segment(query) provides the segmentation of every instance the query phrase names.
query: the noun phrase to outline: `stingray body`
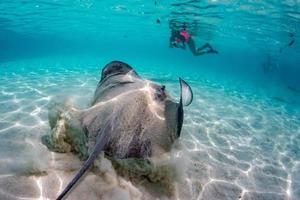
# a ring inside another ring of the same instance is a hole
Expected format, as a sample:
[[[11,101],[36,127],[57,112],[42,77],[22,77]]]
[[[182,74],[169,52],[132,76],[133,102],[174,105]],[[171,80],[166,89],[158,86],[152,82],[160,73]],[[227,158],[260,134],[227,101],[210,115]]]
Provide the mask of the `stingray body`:
[[[49,111],[49,120],[52,131],[50,136],[45,136],[42,141],[50,149],[57,152],[64,152],[73,151],[78,152],[81,157],[87,159],[80,170],[75,177],[57,199],[62,199],[93,163],[101,151],[104,151],[107,156],[111,158],[122,159],[134,158],[145,159],[159,156],[166,152],[170,151],[173,144],[179,137],[183,121],[183,106],[189,105],[192,100],[192,92],[187,83],[180,79],[181,91],[180,103],[175,102],[167,92],[164,86],[142,79],[128,64],[118,61],[113,61],[105,66],[102,71],[101,79],[98,84],[90,107],[84,110],[78,110],[70,106],[57,106]]]

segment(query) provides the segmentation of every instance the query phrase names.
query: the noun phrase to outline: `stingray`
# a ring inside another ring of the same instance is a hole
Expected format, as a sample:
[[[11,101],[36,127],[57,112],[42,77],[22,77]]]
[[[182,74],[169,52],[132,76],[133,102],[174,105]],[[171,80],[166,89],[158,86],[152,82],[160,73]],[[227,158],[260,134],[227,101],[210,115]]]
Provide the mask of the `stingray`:
[[[80,157],[86,160],[80,170],[59,196],[57,199],[61,199],[68,193],[91,166],[102,151],[108,158],[125,159],[146,159],[154,157],[158,157],[166,152],[170,152],[173,144],[180,136],[184,116],[183,107],[188,105],[192,102],[193,96],[190,86],[183,80],[179,78],[181,90],[180,102],[176,102],[167,91],[164,85],[160,85],[151,81],[142,79],[132,67],[125,63],[118,61],[113,61],[106,65],[102,70],[101,79],[98,84],[89,108],[81,110],[75,108],[71,105],[64,105],[54,104],[49,111],[49,121],[51,129],[51,134],[43,137],[42,141],[50,150],[63,153],[72,151],[78,153]]]

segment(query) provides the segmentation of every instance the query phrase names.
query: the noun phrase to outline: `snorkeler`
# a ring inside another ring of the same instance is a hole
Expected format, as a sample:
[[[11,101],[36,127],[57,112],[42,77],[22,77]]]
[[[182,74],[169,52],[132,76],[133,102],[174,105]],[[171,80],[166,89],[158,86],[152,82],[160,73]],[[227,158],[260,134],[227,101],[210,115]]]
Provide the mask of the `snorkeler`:
[[[212,46],[208,43],[205,44],[201,47],[196,49],[195,41],[193,39],[189,32],[187,31],[185,26],[180,30],[181,31],[172,29],[169,46],[171,48],[179,48],[186,49],[186,43],[194,56],[199,56],[208,53],[213,53],[217,54],[219,52],[212,48]]]

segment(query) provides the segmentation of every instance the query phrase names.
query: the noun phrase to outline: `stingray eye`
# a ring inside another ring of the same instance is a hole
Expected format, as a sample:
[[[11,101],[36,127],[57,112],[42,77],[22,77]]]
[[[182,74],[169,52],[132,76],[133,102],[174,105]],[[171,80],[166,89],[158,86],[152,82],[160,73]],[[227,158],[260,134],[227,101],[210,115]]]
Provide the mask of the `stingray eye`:
[[[159,101],[163,101],[166,97],[165,90],[165,86],[163,85],[164,86],[160,86],[156,88],[155,93],[155,100]]]

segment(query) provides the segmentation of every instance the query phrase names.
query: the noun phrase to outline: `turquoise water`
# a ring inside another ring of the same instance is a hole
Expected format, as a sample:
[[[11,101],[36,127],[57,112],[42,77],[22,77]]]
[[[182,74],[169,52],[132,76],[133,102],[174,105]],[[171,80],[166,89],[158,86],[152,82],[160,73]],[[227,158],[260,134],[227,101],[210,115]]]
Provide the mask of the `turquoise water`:
[[[55,199],[82,164],[75,154],[59,154],[48,151],[41,142],[41,136],[51,133],[48,121],[48,106],[51,101],[59,99],[68,99],[80,108],[88,107],[99,80],[102,67],[112,60],[121,60],[131,65],[143,78],[164,84],[174,98],[179,99],[180,93],[178,75],[191,85],[194,95],[194,102],[185,109],[185,116],[181,138],[182,148],[173,153],[175,162],[181,170],[181,180],[175,183],[175,190],[173,196],[167,195],[130,181],[114,173],[108,178],[90,171],[67,199],[183,199],[212,200],[216,199],[295,200],[300,199],[300,45],[300,2],[295,0],[279,1],[224,1],[220,0],[202,1],[133,1],[65,0],[13,1],[1,0],[0,5],[0,186],[0,199]],[[170,22],[181,25],[187,23],[198,47],[208,41],[220,54],[207,54],[197,57],[188,50],[169,48]],[[109,164],[105,169],[113,171]]]

